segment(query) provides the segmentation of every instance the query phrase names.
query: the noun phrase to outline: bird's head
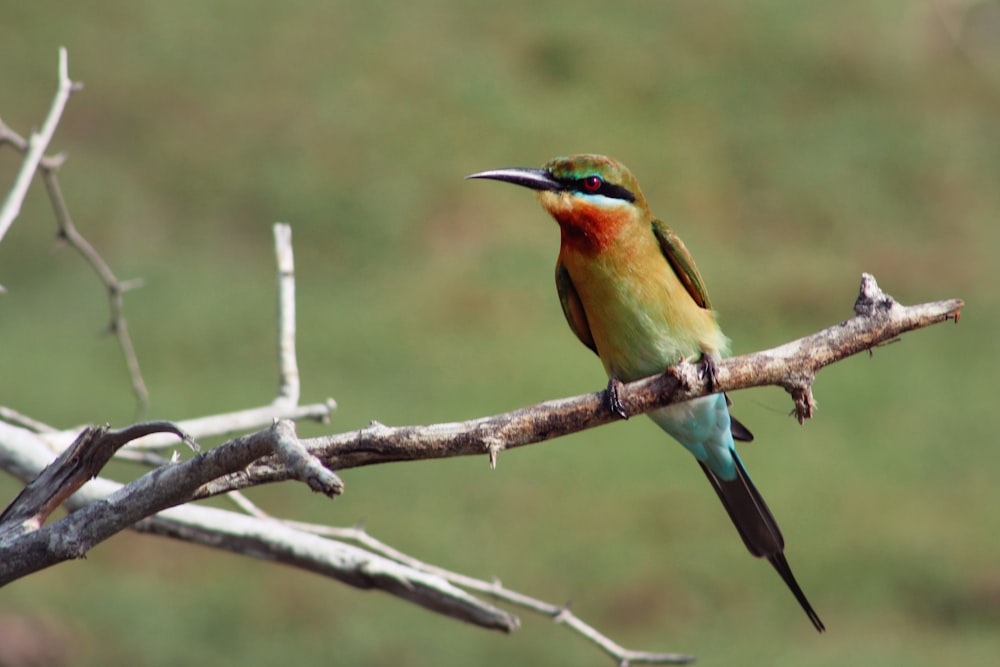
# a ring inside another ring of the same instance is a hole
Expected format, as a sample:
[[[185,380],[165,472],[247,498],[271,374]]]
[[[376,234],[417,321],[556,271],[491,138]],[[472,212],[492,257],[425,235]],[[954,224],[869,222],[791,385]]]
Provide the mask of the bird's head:
[[[590,154],[554,158],[540,169],[522,168],[507,168],[479,172],[466,177],[498,180],[516,184],[536,190],[539,201],[561,226],[565,240],[580,244],[581,249],[599,251],[631,225],[648,225],[652,217],[634,176],[624,165],[606,156]]]

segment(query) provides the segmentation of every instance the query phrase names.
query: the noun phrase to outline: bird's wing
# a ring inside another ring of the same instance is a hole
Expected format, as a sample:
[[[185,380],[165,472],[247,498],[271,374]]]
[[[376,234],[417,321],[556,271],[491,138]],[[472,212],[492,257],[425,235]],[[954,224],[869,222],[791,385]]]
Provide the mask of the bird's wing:
[[[701,308],[711,309],[709,298],[704,283],[696,266],[693,258],[681,240],[669,226],[661,221],[654,219],[652,225],[652,230],[658,241],[661,251],[679,279],[693,299]]]
[[[596,354],[597,350],[583,306],[576,289],[572,282],[569,272],[560,261],[556,267],[556,283],[562,309],[570,328],[580,341]]]

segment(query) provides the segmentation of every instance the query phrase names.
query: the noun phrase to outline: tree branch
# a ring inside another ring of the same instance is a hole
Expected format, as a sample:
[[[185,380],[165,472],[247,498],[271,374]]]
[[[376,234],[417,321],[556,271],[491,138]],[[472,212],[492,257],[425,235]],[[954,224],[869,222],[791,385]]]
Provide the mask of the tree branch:
[[[96,477],[113,455],[130,440],[152,432],[169,432],[188,442],[188,437],[168,422],[148,422],[133,425],[124,429],[113,431],[105,427],[89,427],[83,430],[72,446],[63,453],[28,484],[0,516],[0,543],[39,528],[56,508],[90,479]]]
[[[140,369],[137,355],[124,316],[123,295],[126,291],[141,286],[141,280],[121,281],[116,277],[108,264],[86,239],[76,229],[62,193],[57,174],[65,160],[64,155],[45,157],[44,152],[55,131],[70,94],[82,88],[82,84],[71,81],[68,75],[68,56],[65,48],[61,48],[59,54],[59,87],[48,116],[40,132],[32,133],[27,140],[0,121],[0,145],[8,144],[25,155],[21,170],[0,211],[0,241],[19,213],[34,173],[40,171],[57,222],[59,238],[77,251],[98,275],[108,294],[110,313],[109,331],[115,334],[123,353],[137,404],[137,415],[144,415],[148,408],[149,396]]]
[[[59,85],[48,114],[40,130],[32,133],[26,143],[25,158],[12,186],[0,209],[0,242],[19,213],[20,209],[34,175],[54,134],[66,104],[72,92],[82,88],[82,84],[73,83],[68,74],[68,56],[65,48],[59,48]],[[0,122],[0,143],[13,143],[16,135]]]
[[[238,438],[186,461],[162,466],[121,488],[108,497],[93,503],[43,528],[32,531],[13,532],[0,524],[0,586],[31,573],[69,559],[81,557],[93,546],[137,522],[162,510],[188,501],[196,488],[221,475],[233,474],[260,457],[272,454],[283,460],[292,477],[305,482],[313,489],[331,496],[342,492],[343,484],[336,475],[319,464],[311,465],[304,464],[292,421],[276,421],[269,429]],[[4,514],[16,518],[23,514],[18,505],[34,496],[21,494]],[[99,438],[87,437],[84,441],[103,447]]]
[[[697,366],[684,361],[661,374],[626,384],[620,390],[620,398],[629,416],[715,392],[727,392],[768,385],[784,387],[792,396],[799,423],[812,416],[815,405],[811,388],[816,373],[829,364],[897,339],[903,333],[948,320],[958,321],[964,301],[955,299],[904,307],[879,289],[874,277],[864,273],[853,317],[839,324],[772,349],[720,360],[711,386]],[[376,422],[360,430],[304,440],[305,445],[330,468],[335,470],[381,463],[486,454],[493,463],[499,451],[544,441],[616,421],[603,391],[541,403],[510,412],[467,421],[423,426],[389,427]],[[199,489],[195,497],[206,497],[289,478],[287,469],[272,459],[261,459],[238,476],[223,477]]]
[[[119,531],[133,519],[138,522],[130,526],[139,531],[176,538],[265,560],[281,562],[329,577],[359,588],[383,590],[432,610],[488,628],[510,631],[517,627],[518,619],[461,591],[439,577],[412,569],[361,549],[291,528],[271,519],[251,517],[215,508],[191,505],[162,509],[192,471],[191,462],[168,464],[127,485],[100,478],[88,483],[65,502],[71,514],[56,522],[21,537],[13,548],[0,539],[0,585],[60,560],[82,557],[104,535]],[[30,479],[47,460],[34,433],[0,422],[0,465],[22,479]],[[256,447],[267,446],[267,438],[256,433],[244,442],[246,456],[252,456]],[[219,464],[220,456],[204,464],[210,468]],[[286,421],[274,428],[291,429]]]
[[[797,416],[801,421],[812,416],[811,386],[816,373],[829,364],[893,340],[906,332],[948,320],[957,320],[964,303],[960,298],[906,307],[880,291],[873,276],[864,273],[854,318],[816,333],[771,349],[718,361],[716,377],[710,381],[694,363],[682,362],[661,374],[623,385],[619,395],[628,415],[641,414],[657,408],[717,392],[727,392],[768,385],[782,386],[796,398]],[[335,469],[401,460],[426,459],[488,453],[493,448],[507,449],[551,439],[615,421],[603,391],[549,402],[498,415],[457,423],[392,428],[376,423],[359,431],[315,438],[305,441],[311,450]],[[800,408],[799,395],[808,397]]]

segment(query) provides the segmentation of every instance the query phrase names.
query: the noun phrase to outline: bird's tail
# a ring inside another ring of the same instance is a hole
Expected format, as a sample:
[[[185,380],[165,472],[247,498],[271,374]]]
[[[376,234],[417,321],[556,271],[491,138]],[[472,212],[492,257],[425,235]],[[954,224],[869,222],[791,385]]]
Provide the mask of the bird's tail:
[[[733,480],[724,480],[714,474],[708,466],[699,462],[748,549],[755,557],[765,557],[780,575],[818,631],[824,631],[825,627],[798,584],[783,554],[784,540],[777,523],[764,500],[750,479],[738,456],[734,456],[737,474]]]

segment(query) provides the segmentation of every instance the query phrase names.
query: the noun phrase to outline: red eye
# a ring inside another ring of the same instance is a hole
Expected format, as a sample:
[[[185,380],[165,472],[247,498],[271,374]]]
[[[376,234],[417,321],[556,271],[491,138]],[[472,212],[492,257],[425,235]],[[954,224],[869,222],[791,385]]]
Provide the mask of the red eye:
[[[597,175],[587,177],[583,180],[583,184],[585,189],[590,192],[595,192],[600,189],[603,183],[602,179]]]

